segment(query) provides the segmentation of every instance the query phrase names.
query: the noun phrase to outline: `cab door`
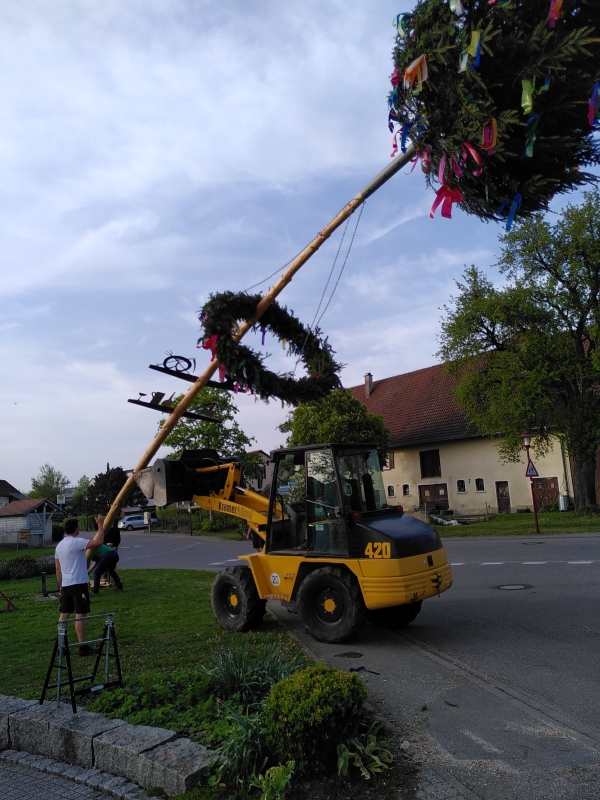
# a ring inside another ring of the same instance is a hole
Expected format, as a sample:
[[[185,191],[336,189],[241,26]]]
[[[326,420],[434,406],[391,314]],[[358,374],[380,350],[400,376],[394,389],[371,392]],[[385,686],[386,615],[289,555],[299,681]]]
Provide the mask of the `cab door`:
[[[331,555],[343,557],[348,555],[348,541],[345,521],[342,515],[342,506],[332,452],[328,450],[320,450],[306,452],[306,506],[308,530],[308,551],[315,555]]]

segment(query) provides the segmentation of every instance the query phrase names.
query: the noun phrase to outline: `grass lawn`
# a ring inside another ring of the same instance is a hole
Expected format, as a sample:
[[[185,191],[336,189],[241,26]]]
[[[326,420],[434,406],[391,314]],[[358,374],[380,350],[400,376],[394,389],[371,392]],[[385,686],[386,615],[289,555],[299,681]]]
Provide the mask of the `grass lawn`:
[[[201,663],[207,664],[217,643],[245,635],[224,632],[215,621],[210,604],[210,587],[215,573],[184,570],[147,569],[119,571],[126,590],[119,594],[110,589],[101,589],[100,595],[92,598],[92,614],[116,611],[115,626],[124,680],[144,672],[171,672],[183,669],[194,669]],[[40,592],[40,578],[3,581],[0,585],[1,590],[13,600],[20,611],[0,614],[0,693],[30,698],[39,698],[56,636],[56,623],[59,613],[59,602],[36,602],[35,598]],[[267,617],[260,631],[251,635],[258,648],[270,640],[276,645],[279,639],[289,641],[276,622]],[[101,634],[102,619],[88,622],[88,639]],[[74,657],[75,668],[90,661]],[[52,575],[48,581],[49,592],[55,588],[55,579]],[[73,627],[69,626],[70,641],[75,641]]]
[[[535,535],[534,518],[533,513],[492,515],[488,521],[461,526],[434,526],[442,538],[447,537]],[[538,514],[539,532],[544,535],[584,532],[600,532],[600,515],[586,515],[573,511],[566,512],[547,512]]]
[[[18,550],[6,550],[0,549],[0,560],[7,560],[28,555],[35,558],[48,555],[54,555],[55,547],[46,547],[44,548],[31,548],[33,549],[21,548]]]

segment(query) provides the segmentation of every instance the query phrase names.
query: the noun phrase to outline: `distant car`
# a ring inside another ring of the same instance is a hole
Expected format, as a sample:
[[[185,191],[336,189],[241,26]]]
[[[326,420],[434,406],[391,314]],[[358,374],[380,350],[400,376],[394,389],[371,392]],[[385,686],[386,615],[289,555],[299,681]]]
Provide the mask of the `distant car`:
[[[135,529],[146,528],[149,526],[144,521],[144,514],[136,514],[134,515],[129,515],[119,520],[117,524],[118,528],[130,531]],[[158,519],[155,517],[151,517],[150,524],[158,524]]]

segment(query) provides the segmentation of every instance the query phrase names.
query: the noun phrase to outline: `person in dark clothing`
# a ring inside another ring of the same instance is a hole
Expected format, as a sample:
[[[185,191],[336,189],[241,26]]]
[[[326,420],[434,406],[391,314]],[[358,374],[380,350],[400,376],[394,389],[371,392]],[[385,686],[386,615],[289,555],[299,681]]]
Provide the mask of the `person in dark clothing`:
[[[107,571],[114,584],[116,591],[123,591],[123,585],[115,569],[116,565],[119,560],[119,554],[112,548],[106,545],[102,545],[96,549],[94,556],[95,561],[89,569],[88,572],[94,571],[94,585],[92,594],[99,594],[100,584],[100,579],[103,573]]]
[[[109,530],[109,531],[105,533],[104,544],[110,545],[116,552],[121,542],[121,534],[120,530],[117,525],[113,525]]]

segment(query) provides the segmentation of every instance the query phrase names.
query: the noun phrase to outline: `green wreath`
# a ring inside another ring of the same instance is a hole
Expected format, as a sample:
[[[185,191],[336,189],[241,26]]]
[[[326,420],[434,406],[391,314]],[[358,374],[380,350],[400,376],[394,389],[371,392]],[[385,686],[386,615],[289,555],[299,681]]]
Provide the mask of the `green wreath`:
[[[396,140],[404,150],[409,139],[416,145],[429,186],[436,183],[438,195],[431,214],[441,202],[445,216],[450,216],[453,202],[458,202],[465,211],[486,219],[509,218],[509,225],[516,212],[527,215],[544,208],[554,194],[572,190],[596,177],[579,169],[600,163],[600,145],[593,132],[598,126],[598,82],[600,78],[600,3],[596,0],[422,0],[411,13],[398,15],[389,122],[391,131],[398,124]]]
[[[225,292],[211,295],[209,301],[203,306],[200,318],[204,333],[198,341],[198,346],[211,350],[213,358],[219,361],[221,380],[227,375],[237,388],[247,389],[264,400],[274,397],[280,398],[283,403],[295,404],[323,398],[333,389],[340,387],[339,372],[342,366],[334,360],[332,350],[326,338],[321,340],[318,329],[314,332],[306,329],[295,316],[275,302],[266,310],[254,327],[260,329],[264,335],[267,329],[273,332],[287,349],[289,354],[299,356],[306,368],[308,376],[296,379],[291,373],[280,375],[264,368],[264,357],[235,340],[239,320],[253,320],[261,296],[242,293]]]

